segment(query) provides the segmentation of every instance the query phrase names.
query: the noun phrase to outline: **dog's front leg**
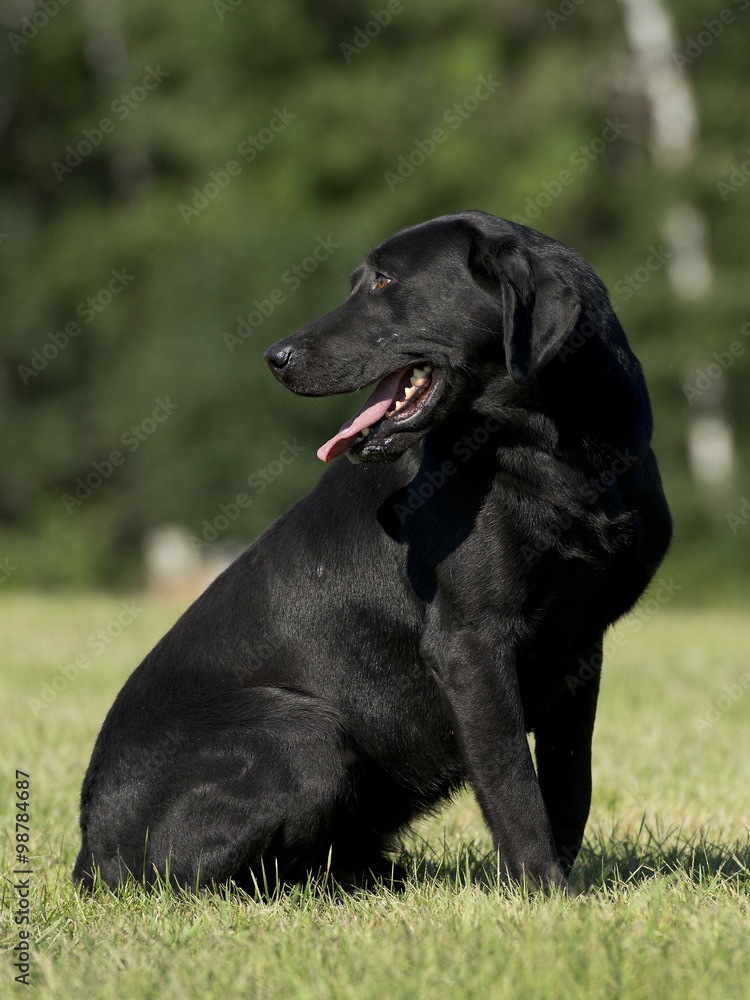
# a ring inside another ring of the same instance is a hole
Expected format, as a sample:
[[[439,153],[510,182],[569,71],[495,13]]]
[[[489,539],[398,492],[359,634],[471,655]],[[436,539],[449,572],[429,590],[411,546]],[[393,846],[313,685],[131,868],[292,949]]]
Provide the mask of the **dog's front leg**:
[[[538,776],[563,870],[568,874],[580,850],[591,803],[591,750],[602,659],[602,637],[581,648],[581,654],[566,676],[566,689],[557,701],[535,720],[535,745]]]
[[[455,723],[456,732],[468,775],[491,833],[501,866],[512,880],[523,881],[535,888],[564,887],[568,885],[558,859],[550,824],[535,771],[526,734],[516,671],[515,656],[511,644],[496,646],[478,637],[475,629],[463,629],[446,634],[441,630],[426,633],[422,645],[423,654],[441,687]]]

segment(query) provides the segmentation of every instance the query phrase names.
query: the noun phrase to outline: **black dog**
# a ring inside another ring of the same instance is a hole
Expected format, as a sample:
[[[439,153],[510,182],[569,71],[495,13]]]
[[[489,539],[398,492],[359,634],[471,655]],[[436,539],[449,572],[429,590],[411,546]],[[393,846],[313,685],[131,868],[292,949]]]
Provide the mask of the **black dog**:
[[[591,749],[604,630],[636,603],[665,554],[672,525],[650,441],[652,421],[645,381],[601,283],[577,253],[533,230],[469,210],[402,230],[374,250],[352,276],[352,293],[338,309],[269,349],[265,359],[282,385],[303,396],[349,393],[380,380],[369,402],[318,453],[326,461],[346,453],[307,496],[280,519],[195,602],[128,680],[103,724],[82,789],[80,849],[74,880],[90,886],[95,865],[111,887],[130,874],[149,883],[158,875],[190,888],[230,881],[252,890],[254,878],[293,882],[327,867],[342,884],[362,884],[392,872],[384,851],[392,834],[466,782],[474,789],[507,877],[562,887],[582,842],[591,793]],[[536,774],[526,732],[535,733]]]

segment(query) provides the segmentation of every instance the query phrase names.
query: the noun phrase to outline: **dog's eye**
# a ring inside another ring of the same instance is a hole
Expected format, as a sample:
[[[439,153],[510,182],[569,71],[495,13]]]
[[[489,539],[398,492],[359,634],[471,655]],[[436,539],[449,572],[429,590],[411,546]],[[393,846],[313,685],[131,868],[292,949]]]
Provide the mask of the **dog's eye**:
[[[392,279],[385,275],[381,273],[377,273],[374,281],[372,285],[373,290],[374,288],[379,290],[385,287],[390,283]]]

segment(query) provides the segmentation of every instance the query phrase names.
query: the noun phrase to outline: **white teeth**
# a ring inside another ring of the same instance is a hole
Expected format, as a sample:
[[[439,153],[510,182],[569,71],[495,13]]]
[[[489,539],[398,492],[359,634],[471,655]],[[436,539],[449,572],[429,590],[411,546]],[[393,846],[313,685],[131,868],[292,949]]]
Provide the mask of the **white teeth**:
[[[360,431],[360,435],[363,437],[367,437],[368,436],[370,432],[370,428],[369,427],[365,427]]]
[[[391,408],[386,412],[385,417],[386,419],[391,417],[405,406],[406,406],[406,399],[398,402]]]
[[[403,391],[405,398],[395,403],[385,414],[385,419],[389,418],[407,406],[409,400],[417,391],[428,383],[427,375],[432,370],[430,364],[425,364],[424,368],[414,368],[410,381],[411,385],[405,387]],[[360,433],[363,435],[369,434],[369,427]]]

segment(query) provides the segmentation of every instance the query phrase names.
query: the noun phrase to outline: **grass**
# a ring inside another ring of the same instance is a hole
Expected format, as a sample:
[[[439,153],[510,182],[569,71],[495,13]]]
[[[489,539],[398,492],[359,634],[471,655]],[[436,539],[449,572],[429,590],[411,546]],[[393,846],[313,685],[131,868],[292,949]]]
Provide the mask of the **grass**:
[[[471,795],[464,794],[439,815],[422,821],[403,840],[403,858],[413,875],[403,895],[382,891],[349,897],[327,894],[310,884],[260,904],[219,892],[186,899],[168,891],[145,894],[136,886],[117,897],[104,890],[79,900],[68,878],[77,849],[77,797],[96,731],[125,677],[181,610],[175,603],[139,596],[126,616],[119,600],[101,596],[60,598],[11,594],[0,603],[3,666],[0,690],[3,771],[2,830],[6,850],[2,896],[4,961],[0,974],[0,997],[20,995],[10,955],[19,938],[11,917],[17,901],[10,876],[15,820],[11,801],[15,767],[31,773],[32,949],[30,979],[39,996],[54,998],[215,997],[386,1000],[420,998],[659,998],[745,1000],[750,994],[750,794],[750,621],[739,612],[659,610],[647,624],[632,618],[625,642],[612,646],[605,673],[594,747],[594,801],[584,849],[574,872],[579,896],[539,898],[498,885],[487,834]],[[80,654],[79,672],[59,673]],[[116,636],[119,615],[131,619]]]

